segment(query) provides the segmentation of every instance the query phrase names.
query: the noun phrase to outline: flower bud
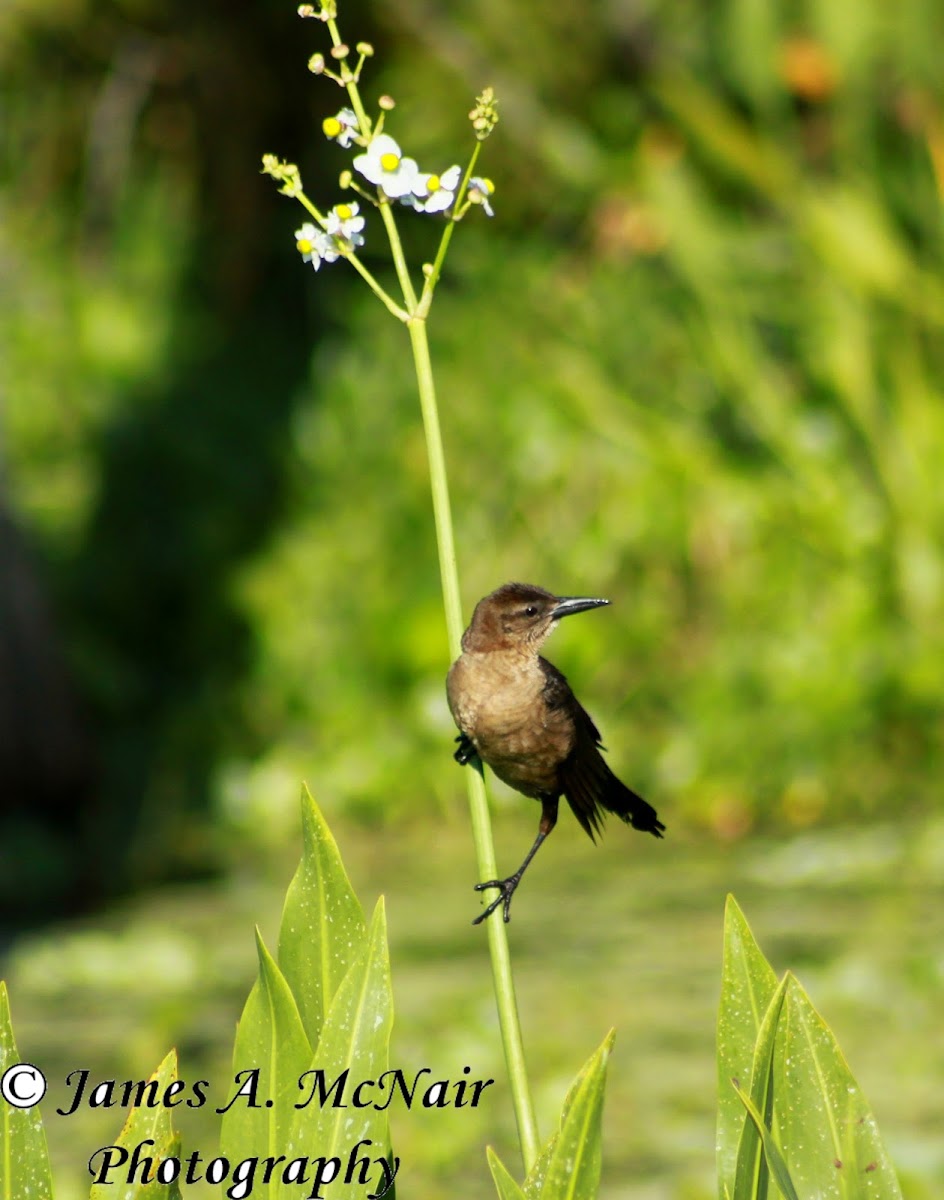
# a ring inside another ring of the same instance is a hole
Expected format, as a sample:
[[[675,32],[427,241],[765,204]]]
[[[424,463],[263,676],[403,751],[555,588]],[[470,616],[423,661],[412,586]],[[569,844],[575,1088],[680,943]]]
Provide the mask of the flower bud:
[[[498,122],[497,101],[494,94],[494,89],[490,87],[483,90],[482,94],[477,99],[476,106],[468,113],[476,138],[480,141],[485,140]]]

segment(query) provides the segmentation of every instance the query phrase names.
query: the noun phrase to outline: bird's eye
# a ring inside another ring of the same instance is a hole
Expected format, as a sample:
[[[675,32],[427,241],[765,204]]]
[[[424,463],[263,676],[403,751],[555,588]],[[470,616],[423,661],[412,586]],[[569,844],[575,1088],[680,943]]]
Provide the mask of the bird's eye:
[[[538,611],[536,606],[530,605],[525,608],[524,612],[527,617],[532,617],[536,615]]]

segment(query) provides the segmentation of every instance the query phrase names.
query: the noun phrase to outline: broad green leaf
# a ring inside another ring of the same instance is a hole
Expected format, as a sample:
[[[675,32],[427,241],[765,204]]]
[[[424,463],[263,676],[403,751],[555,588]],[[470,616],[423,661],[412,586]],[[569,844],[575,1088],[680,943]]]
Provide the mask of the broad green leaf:
[[[500,1200],[525,1200],[525,1194],[490,1146],[487,1149],[487,1158]]]
[[[180,1140],[173,1127],[173,1107],[165,1107],[161,1101],[170,1085],[178,1081],[176,1051],[170,1051],[147,1083],[156,1082],[155,1096],[160,1098],[156,1107],[144,1105],[131,1108],[127,1119],[114,1145],[129,1156],[124,1162],[116,1161],[102,1183],[93,1183],[89,1200],[181,1200],[177,1178],[166,1184],[158,1182],[154,1176],[162,1161],[169,1158],[180,1159]],[[141,1164],[132,1182],[127,1181],[133,1157],[139,1147],[138,1160]],[[103,1169],[104,1160],[100,1151],[91,1163],[98,1173]],[[141,1182],[145,1159],[153,1160],[146,1171],[152,1182]],[[145,1145],[150,1140],[154,1145]]]
[[[786,979],[775,990],[763,1020],[757,1039],[751,1073],[750,1096],[767,1129],[772,1127],[774,1100],[773,1069],[775,1041],[786,990]],[[734,1200],[766,1200],[768,1193],[768,1167],[761,1137],[754,1121],[744,1120],[738,1149],[733,1194]]]
[[[561,1129],[566,1121],[582,1078],[582,1071],[572,1082],[564,1098],[558,1127],[549,1137],[529,1171],[523,1185],[526,1200],[538,1200],[541,1195],[548,1169],[560,1136]]]
[[[561,1130],[565,1124],[583,1079],[583,1071],[581,1071],[571,1084],[564,1099],[558,1129],[551,1134],[531,1168],[523,1184],[526,1200],[536,1200],[540,1197],[547,1173],[548,1166],[552,1158],[560,1136]]]
[[[774,1135],[765,1122],[760,1112],[749,1096],[736,1084],[734,1089],[737,1096],[744,1106],[762,1142],[767,1168],[785,1200],[800,1200],[788,1170],[783,1152]]]
[[[733,897],[728,895],[725,912],[723,969],[717,1031],[718,1117],[716,1140],[719,1183],[719,1193],[723,1194],[726,1188],[733,1196],[739,1145],[745,1120],[743,1107],[731,1087],[732,1078],[743,1086],[751,1077],[755,1047],[763,1020],[777,987],[776,976],[760,950],[740,909]]]
[[[256,936],[259,961],[259,975],[251,991],[238,1026],[233,1059],[234,1083],[227,1098],[233,1102],[221,1119],[221,1152],[234,1163],[251,1156],[285,1155],[289,1146],[296,1102],[299,1098],[299,1078],[310,1064],[311,1050],[293,996],[278,966],[270,955],[257,931]],[[282,1189],[280,1181],[274,1178],[269,1184],[257,1182],[253,1190],[254,1200],[275,1200]],[[242,1085],[246,1090],[243,1095],[236,1095]]]
[[[310,1045],[317,1045],[324,1017],[339,986],[352,964],[362,954],[366,941],[366,927],[362,910],[348,879],[335,841],[308,789],[304,787],[301,802],[304,844],[301,861],[287,892],[280,929],[278,955],[279,965],[293,993]]]
[[[615,1035],[612,1030],[579,1073],[566,1098],[560,1127],[547,1162],[540,1194],[542,1200],[594,1200],[599,1186],[601,1166],[601,1127],[607,1063]]]
[[[824,1200],[857,1200],[861,1197],[902,1200],[899,1186],[870,1109],[831,1032],[810,1001],[803,987],[790,977],[777,1038],[773,1076],[777,1092],[776,1125],[789,1169],[800,1194]]]
[[[53,1191],[44,1130],[39,1108],[19,1109],[0,1098],[0,1200],[20,1200],[28,1195],[32,1200],[51,1200]],[[20,1062],[14,1038],[6,984],[0,981],[0,1074]]]
[[[353,1158],[371,1160],[362,1176],[359,1169],[352,1181],[372,1185],[368,1190],[376,1192],[382,1184],[382,1169],[378,1164],[388,1145],[388,1111],[383,1106],[393,1093],[388,1079],[382,1088],[378,1082],[387,1068],[393,1008],[384,906],[381,898],[376,907],[363,954],[349,969],[325,1016],[321,1037],[309,1068],[321,1076],[309,1075],[297,1102],[305,1106],[296,1110],[291,1141],[297,1153],[326,1159],[339,1158],[341,1166],[334,1191],[328,1179],[326,1196],[351,1194],[345,1191],[344,1176]],[[355,1106],[353,1092],[360,1084],[363,1088],[358,1098],[363,1107]],[[317,1077],[323,1081],[325,1102],[316,1088]],[[340,1078],[336,1091],[329,1091]]]

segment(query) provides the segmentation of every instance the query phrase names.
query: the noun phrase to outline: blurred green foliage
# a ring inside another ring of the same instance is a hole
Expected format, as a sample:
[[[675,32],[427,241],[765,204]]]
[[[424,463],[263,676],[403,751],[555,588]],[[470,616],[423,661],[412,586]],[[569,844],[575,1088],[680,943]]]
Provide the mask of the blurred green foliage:
[[[551,652],[588,700],[622,775],[664,808],[671,827],[691,822],[733,837],[764,820],[797,824],[928,803],[944,747],[944,495],[935,473],[944,453],[942,226],[944,99],[938,56],[944,11],[929,0],[820,0],[803,8],[746,0],[600,7],[479,2],[451,12],[408,0],[340,11],[346,35],[373,38],[379,52],[365,92],[397,97],[387,126],[420,162],[451,163],[469,141],[464,113],[483,83],[496,85],[503,113],[483,166],[497,184],[495,221],[469,221],[456,238],[431,321],[467,604],[508,578],[610,596],[615,607],[557,635]],[[168,854],[147,843],[148,814],[178,814],[177,858],[205,859],[208,843],[188,841],[189,815],[215,793],[233,822],[259,836],[259,777],[306,775],[326,807],[384,818],[453,804],[458,786],[441,683],[446,664],[424,450],[404,335],[338,264],[313,278],[295,262],[290,237],[300,215],[255,176],[263,150],[299,159],[312,197],[331,204],[343,154],[321,142],[317,121],[338,106],[332,87],[304,72],[321,28],[272,3],[235,16],[229,7],[86,4],[10,8],[2,15],[8,147],[1,192],[7,285],[0,298],[7,399],[3,418],[9,496],[48,566],[72,670],[100,753],[99,820],[120,846],[136,827],[138,869]],[[380,222],[368,219],[368,250],[380,253]],[[416,224],[416,262],[433,251]]]

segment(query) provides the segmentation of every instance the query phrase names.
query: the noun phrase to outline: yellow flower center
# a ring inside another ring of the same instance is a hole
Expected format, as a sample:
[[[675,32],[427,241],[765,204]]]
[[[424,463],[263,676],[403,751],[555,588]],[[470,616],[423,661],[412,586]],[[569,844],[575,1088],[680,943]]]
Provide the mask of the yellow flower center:
[[[339,219],[343,222],[348,220],[354,216],[353,212],[350,206],[342,203],[335,206],[335,212]]]
[[[305,254],[311,253],[313,248],[311,241],[305,237],[297,241],[297,248],[300,253]]]
[[[437,175],[434,174],[429,177],[427,184],[427,188],[430,193],[438,191],[441,186],[441,178]]]
[[[380,160],[380,164],[383,170],[387,172],[394,172],[400,164],[400,157],[391,150],[381,155]]]
[[[323,121],[322,126],[323,131],[328,138],[335,138],[341,133],[342,129],[341,123],[334,117],[328,117]]]

